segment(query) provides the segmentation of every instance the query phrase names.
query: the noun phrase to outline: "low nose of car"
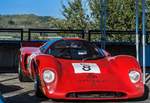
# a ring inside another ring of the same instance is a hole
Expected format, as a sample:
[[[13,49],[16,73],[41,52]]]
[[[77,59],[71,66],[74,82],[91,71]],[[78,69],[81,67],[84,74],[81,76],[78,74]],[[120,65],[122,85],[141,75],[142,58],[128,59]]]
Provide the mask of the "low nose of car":
[[[62,75],[61,79],[63,84],[65,87],[70,87],[66,89],[75,90],[89,90],[93,91],[97,90],[101,90],[105,91],[106,90],[108,91],[113,89],[115,90],[122,87],[124,84],[118,76],[114,74],[114,71],[102,62],[96,63],[95,62],[83,63],[75,62],[77,63],[69,62],[64,64],[62,64]]]

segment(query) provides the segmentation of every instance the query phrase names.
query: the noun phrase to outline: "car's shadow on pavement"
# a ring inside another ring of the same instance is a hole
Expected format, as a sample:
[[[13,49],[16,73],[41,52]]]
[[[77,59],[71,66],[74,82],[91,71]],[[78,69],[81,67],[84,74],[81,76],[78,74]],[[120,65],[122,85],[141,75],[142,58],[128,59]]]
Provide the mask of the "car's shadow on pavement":
[[[45,101],[49,101],[46,103],[50,103],[51,101],[49,99],[45,98],[39,98],[34,95],[34,90],[29,91],[25,92],[24,93],[9,97],[5,98],[6,102],[7,103],[40,103]]]
[[[19,87],[21,86],[11,85],[6,85],[0,84],[0,91],[2,94],[6,93],[15,92],[15,91],[23,89],[24,88]]]

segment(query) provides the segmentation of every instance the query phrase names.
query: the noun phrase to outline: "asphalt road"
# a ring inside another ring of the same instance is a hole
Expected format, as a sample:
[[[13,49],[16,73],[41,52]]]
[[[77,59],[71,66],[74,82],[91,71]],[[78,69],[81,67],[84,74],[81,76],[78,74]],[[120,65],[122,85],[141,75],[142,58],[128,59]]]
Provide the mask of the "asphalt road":
[[[6,101],[6,103],[52,103],[53,101],[49,99],[44,98],[40,98],[36,97],[34,93],[33,84],[32,82],[28,82],[20,83],[19,81],[16,73],[0,73],[0,90],[2,93]],[[141,103],[150,103],[150,94],[149,97],[147,100],[141,101],[121,101],[121,103],[138,103],[136,102]],[[148,85],[150,88],[150,74],[147,74],[146,77],[147,82],[146,80],[147,87]],[[93,103],[92,100],[91,103]],[[100,102],[102,102],[101,100]],[[59,103],[61,103],[60,101]],[[80,103],[82,103],[81,101]]]

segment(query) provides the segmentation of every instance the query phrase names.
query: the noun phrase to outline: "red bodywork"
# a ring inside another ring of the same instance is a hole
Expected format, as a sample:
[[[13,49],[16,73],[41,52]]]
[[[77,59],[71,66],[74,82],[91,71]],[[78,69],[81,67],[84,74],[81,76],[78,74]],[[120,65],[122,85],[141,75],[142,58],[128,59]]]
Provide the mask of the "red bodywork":
[[[141,97],[144,93],[144,86],[142,80],[142,75],[140,67],[138,63],[134,57],[126,55],[120,55],[112,57],[106,52],[103,53],[106,55],[104,58],[96,60],[84,60],[86,61],[79,60],[75,60],[63,59],[57,58],[51,55],[43,54],[40,52],[39,47],[23,47],[19,50],[21,50],[20,63],[23,73],[34,80],[34,75],[39,75],[40,83],[41,81],[41,85],[40,87],[45,96],[52,99],[57,99],[78,100],[102,100],[123,99],[128,99]],[[100,70],[100,73],[75,73],[72,63],[93,63],[97,64]],[[43,79],[43,72],[45,69],[49,69],[53,71],[56,75],[55,79],[52,83],[48,84],[45,83]],[[131,82],[129,76],[129,72],[133,70],[137,71],[140,73],[141,77],[139,81],[140,82],[135,83],[135,84]],[[92,97],[84,96],[86,97],[79,96],[82,95],[96,95],[101,93],[100,97]],[[28,58],[33,53],[37,55],[35,57],[34,55],[29,64]],[[109,96],[105,97],[107,93]],[[115,96],[111,96],[111,94],[114,95],[115,93]],[[35,70],[35,64],[37,65]],[[73,96],[76,95],[78,96]]]

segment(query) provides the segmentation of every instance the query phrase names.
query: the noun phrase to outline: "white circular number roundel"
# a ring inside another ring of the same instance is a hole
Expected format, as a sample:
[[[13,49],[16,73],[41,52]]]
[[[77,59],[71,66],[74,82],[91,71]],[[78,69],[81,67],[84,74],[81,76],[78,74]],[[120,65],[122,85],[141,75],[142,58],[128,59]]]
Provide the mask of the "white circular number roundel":
[[[100,73],[100,69],[98,65],[95,63],[72,63],[74,70],[75,73]]]

